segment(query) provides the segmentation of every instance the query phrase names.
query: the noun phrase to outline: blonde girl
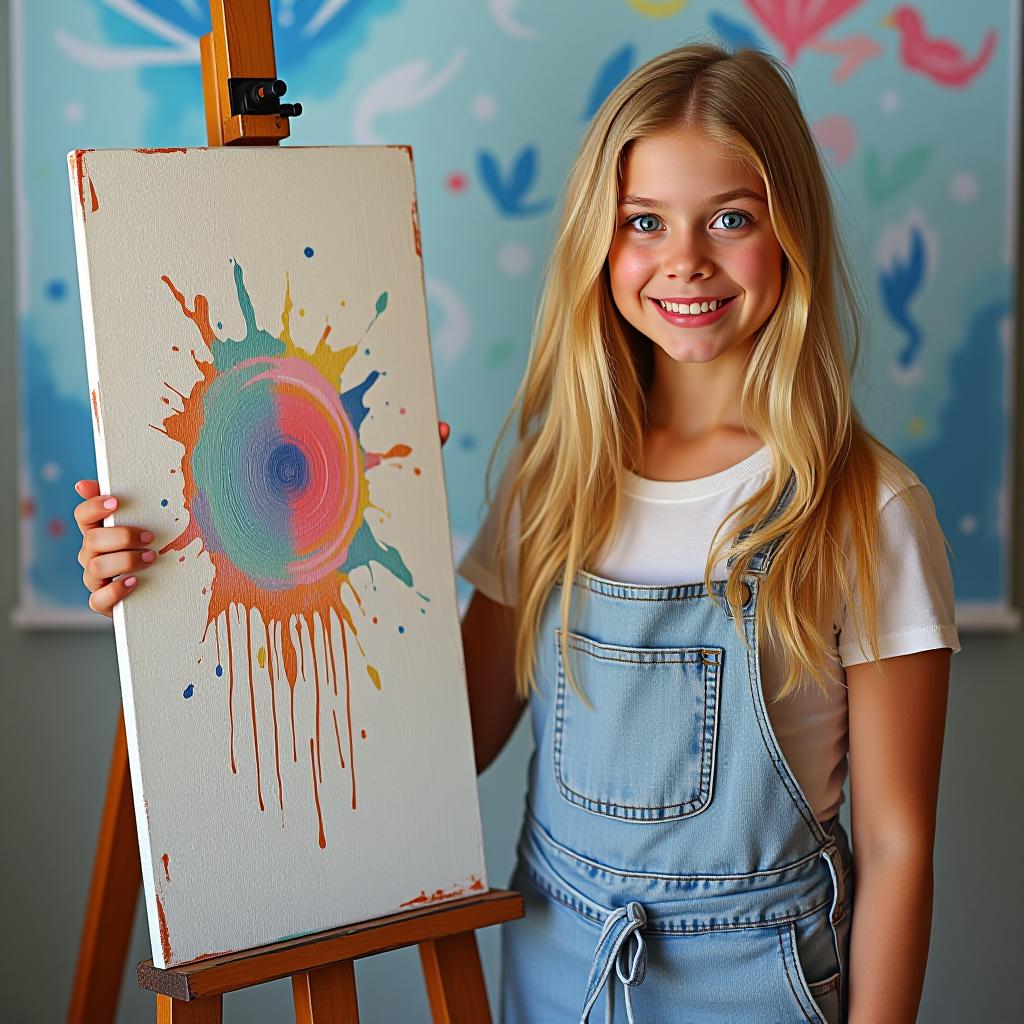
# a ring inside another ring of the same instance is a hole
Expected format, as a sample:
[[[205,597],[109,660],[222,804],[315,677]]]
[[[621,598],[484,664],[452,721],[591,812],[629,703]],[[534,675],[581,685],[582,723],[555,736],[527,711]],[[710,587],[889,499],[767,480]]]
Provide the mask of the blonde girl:
[[[863,428],[851,403],[850,376],[859,344],[857,307],[836,234],[823,164],[784,66],[764,53],[693,44],[664,53],[626,77],[594,116],[568,180],[525,377],[505,428],[518,416],[518,438],[486,520],[459,570],[476,588],[462,625],[478,770],[495,759],[529,703],[535,745],[515,876],[528,912],[503,930],[502,1016],[505,1024],[573,1024],[597,1014],[632,1024],[800,1022],[908,1024],[916,1018],[929,944],[936,804],[951,652],[959,649],[944,541],[929,494],[913,473]],[[135,586],[153,537],[136,528],[95,529],[117,500],[80,481],[81,562],[92,608],[105,614]],[[837,816],[849,770],[853,847]]]
[[[504,928],[502,1005],[506,1024],[585,1021],[601,999],[609,1021],[912,1023],[920,1000],[930,931],[936,802],[951,652],[959,649],[944,541],[929,494],[913,473],[864,429],[851,403],[850,376],[859,343],[856,301],[838,242],[823,164],[784,65],[763,53],[692,44],[660,55],[623,80],[594,117],[570,174],[525,376],[508,422],[518,411],[518,440],[485,523],[459,570],[477,588],[463,626],[480,770],[498,754],[529,695],[535,748],[513,886],[526,896],[526,918]],[[849,764],[854,850],[837,815]]]

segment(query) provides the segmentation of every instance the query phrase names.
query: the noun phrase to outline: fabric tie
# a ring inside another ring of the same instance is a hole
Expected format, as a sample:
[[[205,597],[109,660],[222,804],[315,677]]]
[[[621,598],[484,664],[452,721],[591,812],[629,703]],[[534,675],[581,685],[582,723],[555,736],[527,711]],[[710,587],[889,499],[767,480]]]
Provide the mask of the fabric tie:
[[[590,1013],[603,987],[608,983],[606,999],[606,1024],[612,1024],[614,1000],[614,982],[610,978],[612,966],[623,985],[628,1024],[635,1024],[631,1001],[631,988],[642,983],[646,973],[647,951],[641,931],[647,920],[643,905],[634,901],[611,912],[605,921],[588,980],[585,1001],[580,1024],[588,1024]],[[634,942],[631,950],[629,945],[631,938]]]

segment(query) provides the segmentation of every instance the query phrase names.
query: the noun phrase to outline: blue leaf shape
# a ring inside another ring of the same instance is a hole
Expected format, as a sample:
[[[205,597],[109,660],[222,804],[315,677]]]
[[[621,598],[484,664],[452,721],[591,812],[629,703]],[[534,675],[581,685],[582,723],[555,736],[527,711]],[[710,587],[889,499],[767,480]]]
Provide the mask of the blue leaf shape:
[[[536,171],[536,147],[527,145],[521,152],[514,163],[508,188],[510,198],[516,201],[525,195],[532,186]]]
[[[499,202],[503,189],[500,174],[500,169],[496,159],[489,151],[483,150],[478,154],[477,162],[479,174],[486,188]]]
[[[624,77],[629,73],[634,64],[634,46],[627,43],[604,61],[592,85],[590,93],[582,115],[584,121],[590,120],[607,97]]]

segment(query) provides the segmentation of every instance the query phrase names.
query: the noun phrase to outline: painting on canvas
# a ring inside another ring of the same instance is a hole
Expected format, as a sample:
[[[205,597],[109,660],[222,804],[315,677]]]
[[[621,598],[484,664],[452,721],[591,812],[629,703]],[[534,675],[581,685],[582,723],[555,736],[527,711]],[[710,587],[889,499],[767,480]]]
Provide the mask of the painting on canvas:
[[[116,610],[114,623],[154,963],[168,966],[470,894],[486,884],[424,290],[411,149],[359,147],[77,151],[68,156],[100,487],[121,500],[108,522],[152,529],[157,560]]]

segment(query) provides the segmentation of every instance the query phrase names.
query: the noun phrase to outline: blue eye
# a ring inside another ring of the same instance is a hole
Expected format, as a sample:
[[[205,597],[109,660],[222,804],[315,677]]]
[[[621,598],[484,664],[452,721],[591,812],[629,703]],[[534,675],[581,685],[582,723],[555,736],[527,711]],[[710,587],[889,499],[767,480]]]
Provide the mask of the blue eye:
[[[646,213],[641,213],[628,218],[626,224],[635,224],[639,225],[641,221],[654,221],[660,223],[660,219],[654,215]],[[641,228],[640,233],[653,233],[654,228],[648,229]]]
[[[717,219],[727,217],[738,217],[748,222],[752,222],[752,218],[747,214],[737,210],[732,210],[728,211],[724,211]],[[735,227],[727,229],[730,230],[734,230],[746,225],[736,225]]]

